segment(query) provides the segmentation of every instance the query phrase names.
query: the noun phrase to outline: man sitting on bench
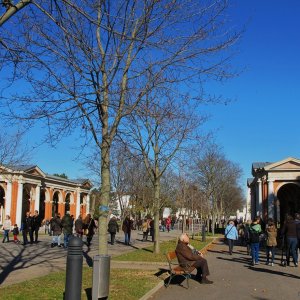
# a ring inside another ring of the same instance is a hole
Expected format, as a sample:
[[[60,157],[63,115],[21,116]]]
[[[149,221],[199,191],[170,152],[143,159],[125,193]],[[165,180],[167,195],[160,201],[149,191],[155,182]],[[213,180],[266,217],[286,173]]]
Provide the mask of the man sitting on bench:
[[[175,251],[176,253],[179,264],[189,264],[197,269],[196,280],[203,284],[211,284],[214,282],[209,280],[207,278],[208,274],[209,276],[209,271],[207,261],[204,257],[203,259],[203,254],[192,247],[189,243],[189,238],[187,234],[183,233],[180,237]]]

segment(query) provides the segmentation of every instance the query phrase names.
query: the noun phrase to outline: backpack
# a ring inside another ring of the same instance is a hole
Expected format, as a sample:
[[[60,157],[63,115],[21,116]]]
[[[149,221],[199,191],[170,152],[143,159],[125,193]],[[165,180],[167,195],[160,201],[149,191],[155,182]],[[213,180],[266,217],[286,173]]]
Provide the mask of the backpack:
[[[260,239],[259,236],[260,238],[260,233],[256,231],[250,227],[249,234],[250,243],[259,243]]]

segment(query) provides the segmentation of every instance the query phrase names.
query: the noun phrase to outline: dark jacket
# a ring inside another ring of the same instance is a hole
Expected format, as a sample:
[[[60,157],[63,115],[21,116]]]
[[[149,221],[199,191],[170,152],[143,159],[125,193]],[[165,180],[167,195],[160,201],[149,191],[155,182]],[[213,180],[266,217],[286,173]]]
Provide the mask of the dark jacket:
[[[178,262],[181,264],[185,264],[190,263],[188,264],[192,265],[198,260],[203,260],[204,258],[197,254],[194,254],[192,250],[187,244],[180,241],[179,240],[175,251],[177,256]]]
[[[115,218],[111,218],[108,224],[108,232],[110,233],[114,233],[119,232],[119,226]]]
[[[294,220],[290,220],[292,221],[285,222],[281,232],[282,235],[288,238],[297,238],[297,231],[296,222]]]
[[[131,231],[133,227],[133,223],[129,218],[125,218],[124,222],[123,220],[122,231],[123,229],[124,233],[128,233],[131,232]]]
[[[77,218],[79,219],[76,219],[75,224],[75,232],[81,234],[82,234],[83,230],[83,220],[81,218]]]
[[[33,220],[31,216],[28,217],[26,216],[22,223],[22,230],[29,231],[33,229]]]
[[[53,230],[53,234],[56,235],[60,235],[62,233],[61,224],[61,219],[57,216],[55,217],[53,217],[50,221],[50,227],[52,232]]]
[[[63,233],[66,234],[72,234],[73,225],[73,221],[71,216],[68,214],[64,215],[64,216],[61,221],[61,225],[63,229]]]
[[[38,214],[37,216],[33,216],[32,219],[33,229],[39,229],[41,226],[42,221],[40,216]]]

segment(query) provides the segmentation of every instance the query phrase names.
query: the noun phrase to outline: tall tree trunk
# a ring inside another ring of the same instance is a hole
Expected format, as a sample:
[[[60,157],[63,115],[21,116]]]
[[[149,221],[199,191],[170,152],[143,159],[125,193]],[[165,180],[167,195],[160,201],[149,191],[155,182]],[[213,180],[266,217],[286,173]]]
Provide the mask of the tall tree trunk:
[[[110,141],[105,133],[103,136],[101,151],[101,198],[99,210],[99,254],[107,255],[108,250],[107,245],[107,227],[108,211],[109,211],[108,207],[110,196]]]
[[[159,220],[160,214],[159,216],[160,206],[160,178],[156,178],[155,180],[154,187],[154,202],[155,200],[154,207],[154,253],[160,253],[159,236]]]

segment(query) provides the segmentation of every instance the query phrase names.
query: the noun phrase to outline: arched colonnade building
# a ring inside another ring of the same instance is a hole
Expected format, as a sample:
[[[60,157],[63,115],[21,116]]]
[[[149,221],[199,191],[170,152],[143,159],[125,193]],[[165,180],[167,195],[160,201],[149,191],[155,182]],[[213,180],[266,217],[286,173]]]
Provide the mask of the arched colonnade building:
[[[252,172],[253,178],[248,179],[247,185],[248,187],[248,192],[247,203],[250,207],[252,219],[259,214],[266,223],[268,218],[273,218],[278,226],[282,226],[287,213],[293,215],[297,212],[300,212],[300,160],[295,158],[290,157],[274,163],[266,162],[258,162],[252,164]]]
[[[0,225],[4,221],[5,215],[9,215],[13,224],[20,226],[23,218],[28,210],[33,214],[35,210],[38,210],[41,218],[50,220],[56,212],[64,216],[67,211],[76,219],[80,214],[84,217],[89,211],[89,207],[90,199],[89,195],[92,185],[88,179],[71,180],[46,174],[37,166],[0,166]]]

